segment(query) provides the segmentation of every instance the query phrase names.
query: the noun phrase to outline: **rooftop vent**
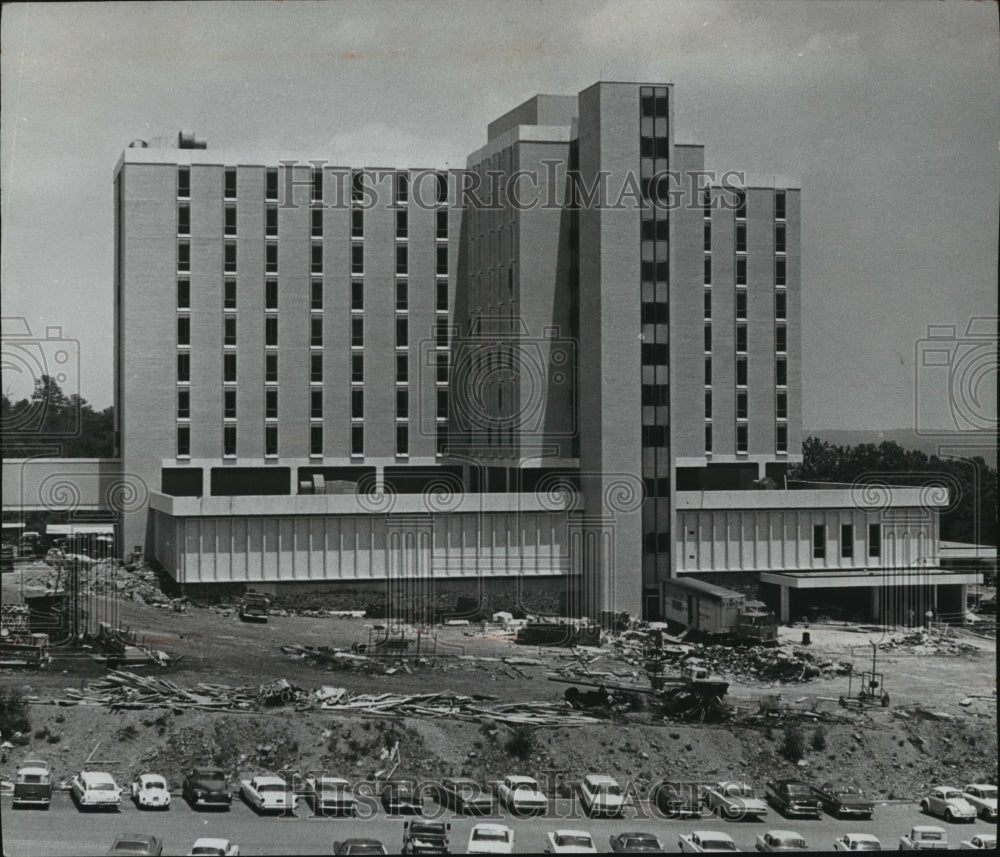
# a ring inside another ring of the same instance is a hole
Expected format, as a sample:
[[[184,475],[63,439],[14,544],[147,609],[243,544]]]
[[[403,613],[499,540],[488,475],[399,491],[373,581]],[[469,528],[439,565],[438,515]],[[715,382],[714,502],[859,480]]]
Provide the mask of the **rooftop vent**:
[[[178,135],[178,148],[183,149],[207,149],[207,141],[197,139],[194,131],[180,131]]]

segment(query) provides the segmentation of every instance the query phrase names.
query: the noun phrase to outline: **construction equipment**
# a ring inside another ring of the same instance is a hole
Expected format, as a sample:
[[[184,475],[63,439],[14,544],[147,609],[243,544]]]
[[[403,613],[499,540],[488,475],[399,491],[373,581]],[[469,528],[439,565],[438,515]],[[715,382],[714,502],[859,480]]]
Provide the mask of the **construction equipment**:
[[[871,670],[862,672],[859,677],[859,687],[856,695],[854,691],[855,676],[853,670],[848,674],[849,680],[849,687],[847,695],[839,697],[839,704],[843,707],[855,706],[860,708],[869,705],[880,705],[887,708],[890,703],[890,698],[884,687],[884,674],[877,671],[877,644],[871,641],[872,651],[872,663]]]

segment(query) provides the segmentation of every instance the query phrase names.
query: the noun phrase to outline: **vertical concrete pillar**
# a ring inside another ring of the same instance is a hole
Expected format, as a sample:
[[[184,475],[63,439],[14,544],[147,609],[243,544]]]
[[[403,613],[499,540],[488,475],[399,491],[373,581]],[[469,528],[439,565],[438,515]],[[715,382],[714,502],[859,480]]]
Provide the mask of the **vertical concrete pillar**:
[[[870,610],[871,616],[875,621],[879,620],[881,611],[881,596],[880,589],[878,586],[874,586],[869,589],[870,595]]]
[[[790,620],[790,607],[789,603],[790,599],[789,590],[789,586],[780,585],[780,596],[779,619],[780,623],[787,624]]]

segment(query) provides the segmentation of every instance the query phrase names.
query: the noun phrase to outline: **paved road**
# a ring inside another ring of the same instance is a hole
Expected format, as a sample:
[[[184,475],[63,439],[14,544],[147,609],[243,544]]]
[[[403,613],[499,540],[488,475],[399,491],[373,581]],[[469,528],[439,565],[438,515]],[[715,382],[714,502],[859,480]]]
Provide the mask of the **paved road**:
[[[59,793],[48,811],[29,809],[12,810],[9,796],[4,796],[0,808],[5,857],[85,857],[104,854],[118,832],[144,832],[158,835],[164,842],[166,855],[184,855],[199,836],[218,836],[238,842],[242,855],[331,855],[334,840],[357,836],[371,836],[384,842],[391,853],[398,853],[402,838],[404,819],[386,817],[381,811],[371,819],[355,820],[315,817],[301,800],[295,817],[260,817],[238,800],[229,812],[195,812],[177,796],[167,812],[140,811],[127,802],[119,813],[80,813],[67,795]],[[678,836],[694,829],[723,830],[732,836],[741,850],[753,851],[757,834],[773,829],[794,829],[804,836],[812,850],[830,850],[834,838],[850,831],[872,832],[881,838],[884,847],[895,851],[900,836],[916,824],[938,824],[946,829],[952,848],[976,833],[996,832],[996,827],[977,820],[974,824],[951,824],[923,816],[914,805],[880,805],[872,822],[836,821],[824,815],[818,820],[788,820],[773,812],[762,822],[726,822],[709,816],[697,821],[666,820],[651,814],[637,819],[632,808],[625,820],[582,820],[577,803],[566,800],[555,800],[547,817],[507,821],[515,830],[515,851],[524,854],[543,850],[547,831],[562,827],[589,830],[600,849],[607,850],[610,834],[637,829],[655,833],[670,852],[678,851]],[[451,844],[453,853],[463,853],[474,818],[456,818],[449,812],[441,818],[451,823]],[[428,802],[429,816],[441,809]]]

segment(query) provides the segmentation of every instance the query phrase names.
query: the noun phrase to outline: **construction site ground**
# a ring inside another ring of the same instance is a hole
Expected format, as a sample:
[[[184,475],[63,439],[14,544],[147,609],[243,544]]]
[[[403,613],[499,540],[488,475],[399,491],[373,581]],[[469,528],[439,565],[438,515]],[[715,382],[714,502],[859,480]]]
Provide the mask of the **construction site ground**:
[[[666,720],[653,697],[643,696],[637,706],[591,712],[602,719],[598,724],[536,728],[529,748],[510,747],[511,729],[486,718],[476,721],[444,716],[382,716],[290,705],[236,711],[205,711],[169,703],[146,709],[113,711],[102,705],[70,704],[107,673],[107,666],[84,655],[59,655],[47,670],[0,672],[0,681],[30,697],[31,734],[17,737],[5,735],[0,776],[9,781],[19,758],[49,759],[59,780],[66,780],[90,758],[125,783],[147,769],[163,774],[176,787],[192,765],[217,764],[237,778],[268,770],[323,771],[362,780],[386,766],[386,751],[398,741],[403,772],[425,780],[464,774],[489,782],[515,772],[545,775],[556,795],[588,772],[608,772],[642,792],[663,779],[712,781],[737,777],[759,785],[772,776],[795,776],[817,783],[832,779],[859,783],[878,799],[915,799],[936,783],[997,782],[996,640],[959,631],[950,635],[829,623],[780,628],[780,649],[740,653],[738,663],[790,661],[791,682],[769,681],[742,669],[718,669],[730,681],[729,716],[718,724]],[[349,658],[330,668],[292,648],[325,646],[350,652],[353,644],[368,644],[384,620],[273,614],[267,623],[241,623],[234,606],[156,605],[132,598],[127,586],[118,595],[104,604],[120,626],[133,629],[148,646],[178,659],[169,665],[122,666],[139,675],[167,679],[181,689],[204,683],[253,688],[280,678],[308,692],[323,685],[344,688],[351,694],[422,694],[439,691],[496,696],[497,703],[536,702],[563,704],[566,685],[546,680],[546,672],[566,667],[614,675],[619,682],[646,682],[635,637],[608,641],[599,652],[519,646],[499,626],[434,626],[423,630],[418,659],[412,637],[407,657]],[[870,668],[872,642],[880,643],[878,666],[891,699],[889,707],[842,708],[837,699],[848,692],[847,662],[857,671]],[[14,603],[51,579],[51,570],[40,563],[3,576],[3,603]],[[793,765],[780,750],[789,725],[802,730],[806,758]],[[804,652],[813,668],[806,677],[797,668]],[[504,658],[530,659],[538,663],[505,664]],[[714,661],[716,649],[692,651]]]

